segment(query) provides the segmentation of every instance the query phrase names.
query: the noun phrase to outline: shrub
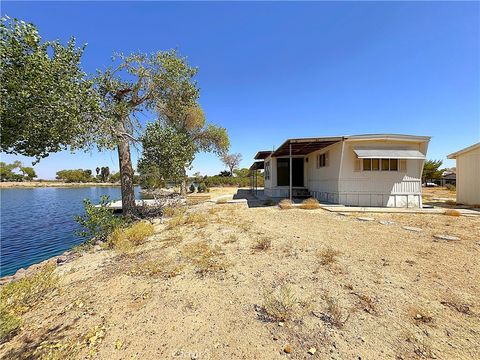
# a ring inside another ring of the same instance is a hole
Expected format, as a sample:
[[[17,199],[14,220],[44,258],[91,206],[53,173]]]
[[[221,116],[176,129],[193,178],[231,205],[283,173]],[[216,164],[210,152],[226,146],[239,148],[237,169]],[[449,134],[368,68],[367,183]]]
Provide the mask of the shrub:
[[[261,251],[265,251],[271,248],[272,244],[272,243],[271,239],[267,237],[262,237],[264,238],[257,239],[253,247],[253,249]]]
[[[127,252],[131,250],[135,247],[144,243],[146,239],[154,233],[154,229],[153,225],[149,222],[145,221],[141,221],[134,224],[129,227],[125,228],[118,228],[112,232],[108,238],[107,243],[109,247],[123,252]]]
[[[197,192],[202,193],[207,192],[208,190],[206,185],[205,182],[202,182],[198,185]]]
[[[304,200],[300,206],[301,209],[308,209],[308,210],[312,209],[316,209],[320,208],[320,205],[317,199],[313,198],[309,198],[305,200]]]
[[[288,209],[292,209],[294,206],[291,200],[287,199],[284,199],[280,201],[278,205],[280,209],[284,210]]]
[[[193,193],[195,192],[195,187],[193,183],[192,183],[189,188],[190,192]]]
[[[108,209],[109,200],[109,196],[102,196],[98,208],[88,199],[84,199],[84,208],[85,212],[84,215],[79,215],[75,216],[75,221],[85,229],[83,230],[76,231],[76,234],[86,239],[86,243],[91,243],[96,240],[105,241],[110,233],[111,233],[123,224],[123,220],[115,215],[112,210]]]
[[[202,276],[218,272],[225,271],[228,265],[228,264],[219,257],[223,255],[222,250],[219,246],[212,246],[206,241],[199,242],[187,245],[183,250],[183,254],[194,266],[196,270],[196,273]]]
[[[317,255],[320,259],[320,264],[323,265],[330,265],[336,262],[337,262],[337,258],[340,253],[341,252],[331,249],[332,248],[328,248],[326,249],[318,252]]]
[[[459,211],[451,209],[447,209],[444,214],[448,216],[452,216],[456,217],[461,216],[461,213]]]
[[[17,333],[22,323],[21,318],[11,313],[4,304],[0,304],[0,344],[8,340]]]
[[[445,184],[445,188],[449,190],[450,191],[456,191],[456,186],[452,184]]]
[[[298,303],[298,301],[294,293],[289,286],[281,286],[279,290],[268,294],[264,295],[264,300],[263,307],[266,313],[272,320],[277,321],[284,321],[292,319],[295,313]]]

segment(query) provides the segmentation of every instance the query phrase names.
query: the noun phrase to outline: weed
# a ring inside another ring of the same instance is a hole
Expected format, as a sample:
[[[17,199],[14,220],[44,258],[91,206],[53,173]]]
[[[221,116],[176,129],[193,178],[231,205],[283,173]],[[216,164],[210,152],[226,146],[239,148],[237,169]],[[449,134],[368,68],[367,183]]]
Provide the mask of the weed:
[[[326,314],[324,314],[323,320],[327,323],[339,329],[342,328],[345,323],[348,320],[349,316],[348,314],[344,320],[343,317],[343,313],[338,303],[334,298],[326,296],[325,299],[327,305]]]
[[[263,309],[270,319],[274,321],[285,321],[290,320],[294,317],[299,303],[293,291],[289,286],[283,285],[276,291],[264,295]]]
[[[266,237],[262,237],[262,238],[257,239],[254,245],[253,244],[253,249],[256,250],[261,251],[265,251],[270,249],[272,245],[272,242],[270,238]]]
[[[300,206],[301,209],[308,209],[306,210],[319,209],[320,207],[320,205],[317,199],[313,198],[309,198],[305,200],[304,200]]]
[[[163,215],[166,217],[173,217],[179,214],[181,214],[185,213],[186,209],[185,207],[177,207],[173,206],[171,207],[167,207],[163,208]]]
[[[359,301],[358,306],[366,312],[370,314],[376,314],[376,307],[375,302],[373,299],[366,295],[357,293],[356,292],[352,292],[352,294],[358,297]]]
[[[230,234],[228,238],[225,241],[224,239],[224,244],[228,244],[237,242],[238,238],[235,234]]]
[[[228,265],[229,264],[219,258],[223,254],[222,249],[218,246],[211,246],[207,241],[202,241],[187,245],[183,250],[183,256],[189,260],[194,266],[196,270],[196,273],[202,276],[213,273],[225,271]]]
[[[288,199],[284,199],[280,201],[278,205],[280,209],[285,210],[291,209],[295,207],[294,206],[291,200]]]
[[[208,218],[205,213],[195,212],[191,212],[189,213],[188,213],[185,219],[185,224],[195,225],[198,227],[205,227],[208,223]]]
[[[155,277],[172,278],[180,274],[184,266],[177,264],[172,260],[158,259],[148,260],[137,265],[130,271],[130,275],[144,276]]]
[[[22,323],[21,318],[15,315],[8,310],[3,302],[0,306],[0,344],[7,341],[17,333]]]
[[[327,249],[319,251],[317,254],[320,260],[320,264],[324,266],[329,266],[338,261],[338,256],[342,253],[338,251],[331,248],[327,248]]]
[[[141,221],[136,223],[129,227],[116,229],[112,234],[110,234],[107,240],[107,244],[109,248],[112,248],[121,252],[128,252],[132,250],[137,246],[143,244],[149,236],[153,235],[154,231],[153,225],[149,222],[145,221]]]
[[[448,216],[458,217],[462,215],[461,214],[459,211],[452,209],[447,209],[444,214]]]

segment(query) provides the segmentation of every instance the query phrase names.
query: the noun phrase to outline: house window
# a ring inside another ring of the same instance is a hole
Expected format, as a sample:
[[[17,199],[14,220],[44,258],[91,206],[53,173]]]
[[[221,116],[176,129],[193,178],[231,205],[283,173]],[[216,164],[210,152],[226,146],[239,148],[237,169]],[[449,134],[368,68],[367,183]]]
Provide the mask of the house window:
[[[398,164],[399,160],[397,159],[363,159],[363,170],[366,171],[398,171]]]
[[[325,153],[317,155],[316,159],[317,161],[316,167],[319,168],[328,166],[328,151]]]
[[[265,180],[270,180],[270,161],[268,161],[265,163],[265,167],[264,174]]]

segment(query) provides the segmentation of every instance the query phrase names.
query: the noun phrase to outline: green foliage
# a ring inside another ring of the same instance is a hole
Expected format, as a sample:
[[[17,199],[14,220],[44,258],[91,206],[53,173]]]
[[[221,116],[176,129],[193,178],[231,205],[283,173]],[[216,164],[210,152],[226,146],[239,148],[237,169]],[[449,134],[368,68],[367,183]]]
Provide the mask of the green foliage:
[[[93,181],[92,174],[91,170],[76,169],[74,170],[61,170],[56,173],[56,179],[65,181],[66,182],[70,183],[75,182],[82,183],[89,182]]]
[[[442,164],[442,160],[426,160],[424,163],[423,174],[422,176],[425,182],[430,181],[428,180],[440,179],[443,171],[439,169]]]
[[[196,189],[194,184],[191,184],[189,188],[190,192],[193,193],[194,193]]]
[[[233,170],[234,175],[238,177],[244,178],[248,178],[250,174],[250,170],[247,168],[240,168],[242,169],[237,169]]]
[[[86,243],[90,243],[96,240],[105,241],[112,232],[124,224],[123,223],[122,219],[114,215],[112,210],[108,209],[109,197],[105,195],[100,198],[100,202],[98,208],[88,199],[84,199],[84,215],[79,215],[75,216],[75,221],[85,229],[76,232],[76,234],[86,239]]]
[[[87,79],[85,73],[81,70],[80,63],[85,46],[77,48],[73,37],[65,46],[57,41],[42,41],[37,29],[34,25],[16,19],[2,18],[0,26],[0,113],[1,151],[35,157],[39,160],[52,152],[56,152],[66,149],[68,145],[73,149],[86,146],[91,143],[93,130],[97,127],[94,122],[99,109],[97,95],[92,86],[92,81]]]
[[[207,186],[205,182],[201,182],[198,186],[197,191],[199,193],[207,192],[208,190]]]
[[[143,154],[139,162],[138,169],[141,175],[147,177],[160,179],[177,181],[185,178],[185,169],[189,169],[194,158],[195,147],[188,134],[171,126],[163,124],[158,121],[153,123],[148,124],[146,131],[142,139]]]
[[[0,306],[0,344],[6,341],[16,333],[19,329],[22,323],[21,318],[13,314],[7,309],[6,305],[2,303]]]
[[[2,181],[20,181],[22,178],[22,176],[18,174],[14,173],[14,170],[22,167],[22,163],[19,161],[15,161],[11,164],[7,164],[4,162],[0,162],[0,177]]]
[[[116,173],[111,174],[109,178],[109,180],[111,183],[115,183],[120,181],[120,172],[116,172]]]
[[[105,182],[106,182],[109,180],[110,174],[110,170],[108,166],[104,167],[101,167],[100,171],[99,171],[100,173],[97,172],[97,176],[99,177],[100,181]]]
[[[36,173],[32,167],[21,167],[20,170],[24,176],[26,178],[24,179],[30,180],[35,179],[33,178],[37,177]]]
[[[154,227],[150,222],[146,221],[140,221],[128,227],[124,228],[117,227],[108,237],[107,240],[107,244],[110,248],[115,249],[122,252],[128,252],[134,249],[135,247],[144,243],[146,239],[154,233]]]

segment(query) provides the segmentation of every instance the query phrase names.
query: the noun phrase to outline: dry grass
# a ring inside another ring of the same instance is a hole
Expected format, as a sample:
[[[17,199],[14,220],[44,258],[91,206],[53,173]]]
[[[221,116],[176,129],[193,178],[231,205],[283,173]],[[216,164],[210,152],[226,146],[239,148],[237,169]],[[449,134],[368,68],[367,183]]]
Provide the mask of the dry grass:
[[[343,327],[349,317],[349,315],[344,316],[343,312],[336,299],[332,298],[334,297],[325,296],[324,299],[326,303],[326,311],[323,315],[323,320],[328,324],[339,329]]]
[[[266,237],[263,237],[256,240],[252,248],[255,250],[261,251],[265,251],[270,249],[272,246],[272,241],[270,238]]]
[[[186,210],[186,208],[177,206],[178,207],[165,207],[163,210],[163,215],[166,217],[173,217],[180,214],[184,214]]]
[[[154,226],[150,222],[144,221],[136,223],[129,227],[116,229],[112,234],[110,234],[107,240],[107,246],[116,250],[120,252],[128,252],[132,251],[135,247],[140,245],[144,243],[146,239],[154,234]]]
[[[193,225],[197,227],[205,227],[208,223],[208,218],[207,214],[196,211],[197,212],[192,212],[186,213],[182,212],[177,214],[171,218],[167,224],[166,229],[171,230],[183,225]]]
[[[447,209],[444,214],[448,216],[452,216],[457,217],[461,216],[461,213],[459,211],[452,209]]]
[[[320,260],[320,264],[324,266],[329,266],[337,262],[338,260],[338,256],[342,253],[338,251],[331,248],[328,248],[317,252],[317,256]]]
[[[302,203],[299,207],[302,209],[311,210],[320,208],[320,205],[317,199],[313,198],[309,198],[305,200]]]
[[[226,240],[224,240],[224,244],[229,244],[234,243],[238,241],[238,238],[236,234],[230,234]]]
[[[376,314],[377,312],[376,306],[376,302],[370,297],[367,295],[354,292],[351,293],[356,296],[359,300],[358,304],[357,304],[359,308],[370,314]]]
[[[271,320],[276,321],[285,321],[293,319],[299,306],[299,302],[292,289],[288,286],[284,285],[275,291],[264,295],[263,308],[266,314]]]
[[[131,269],[129,273],[130,275],[141,276],[155,277],[172,278],[179,275],[185,266],[180,264],[176,264],[173,260],[169,259],[154,259],[152,260],[147,260],[138,264]]]
[[[219,272],[225,272],[229,264],[220,257],[224,255],[222,249],[218,246],[212,246],[206,241],[193,243],[185,246],[182,252],[183,255],[195,268],[196,273],[202,276]]]
[[[284,210],[293,209],[294,207],[294,206],[291,200],[287,199],[284,199],[280,201],[278,205],[280,209]]]
[[[454,310],[460,313],[467,315],[471,315],[472,313],[469,305],[455,301],[441,301],[441,304]]]
[[[45,299],[48,295],[53,293],[59,286],[59,280],[58,276],[54,274],[55,264],[49,264],[37,270],[34,274],[25,277],[17,281],[13,281],[3,286],[0,292],[0,343],[6,340],[17,332],[22,322],[20,316],[25,313]]]

